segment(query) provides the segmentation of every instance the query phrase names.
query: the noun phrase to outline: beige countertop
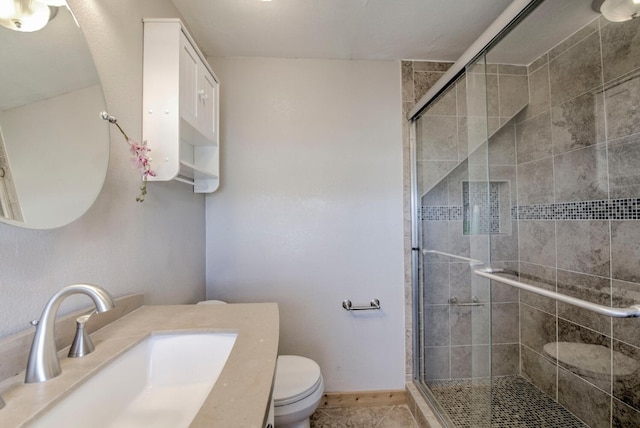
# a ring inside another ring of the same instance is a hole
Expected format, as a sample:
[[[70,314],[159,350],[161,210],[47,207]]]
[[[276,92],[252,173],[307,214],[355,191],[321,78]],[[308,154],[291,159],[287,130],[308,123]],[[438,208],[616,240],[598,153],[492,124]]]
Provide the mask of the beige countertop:
[[[81,358],[70,359],[65,356],[60,358],[62,375],[43,383],[23,384],[24,372],[0,384],[0,392],[7,406],[0,410],[0,427],[29,426],[28,422],[79,384],[85,379],[126,350],[154,332],[203,330],[238,333],[237,339],[223,370],[205,402],[190,427],[251,428],[263,428],[265,423],[270,401],[271,390],[277,356],[279,328],[278,306],[274,303],[251,304],[143,306],[91,335],[96,348],[93,353]],[[60,355],[67,355],[62,350]]]

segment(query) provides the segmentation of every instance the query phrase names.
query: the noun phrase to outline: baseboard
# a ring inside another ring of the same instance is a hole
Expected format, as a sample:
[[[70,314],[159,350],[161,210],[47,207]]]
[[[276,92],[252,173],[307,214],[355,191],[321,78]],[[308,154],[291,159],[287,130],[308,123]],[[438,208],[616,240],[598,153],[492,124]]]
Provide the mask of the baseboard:
[[[319,408],[361,407],[407,404],[406,390],[378,390],[376,391],[338,392],[333,392],[325,393],[321,402]]]

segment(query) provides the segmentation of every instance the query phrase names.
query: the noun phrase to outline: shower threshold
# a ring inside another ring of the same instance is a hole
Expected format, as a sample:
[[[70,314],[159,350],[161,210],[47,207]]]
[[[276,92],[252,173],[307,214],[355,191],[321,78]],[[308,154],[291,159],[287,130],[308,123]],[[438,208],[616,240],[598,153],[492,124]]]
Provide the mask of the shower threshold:
[[[488,393],[490,386],[489,380],[441,380],[428,382],[429,388],[442,408],[447,413],[455,428],[589,428],[586,424],[581,421],[561,405],[550,398],[524,378],[520,376],[506,376],[493,378],[492,393],[491,424],[489,422],[489,397]]]

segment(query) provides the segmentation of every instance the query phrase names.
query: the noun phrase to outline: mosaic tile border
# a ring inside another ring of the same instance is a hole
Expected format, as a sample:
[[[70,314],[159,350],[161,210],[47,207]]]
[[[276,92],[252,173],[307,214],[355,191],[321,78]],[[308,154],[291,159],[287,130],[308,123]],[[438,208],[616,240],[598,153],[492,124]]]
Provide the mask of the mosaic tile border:
[[[439,221],[456,221],[463,220],[463,206],[426,206],[421,208],[419,215],[420,220]]]
[[[539,205],[517,206],[517,218],[523,220],[636,220],[640,219],[640,198],[585,201]],[[512,207],[512,216],[514,216],[514,207]]]
[[[528,220],[640,220],[640,198],[629,198],[627,199],[601,200],[573,202],[550,204],[511,206],[511,219]],[[463,206],[423,206],[419,213],[419,219],[430,221],[456,221],[463,220]]]

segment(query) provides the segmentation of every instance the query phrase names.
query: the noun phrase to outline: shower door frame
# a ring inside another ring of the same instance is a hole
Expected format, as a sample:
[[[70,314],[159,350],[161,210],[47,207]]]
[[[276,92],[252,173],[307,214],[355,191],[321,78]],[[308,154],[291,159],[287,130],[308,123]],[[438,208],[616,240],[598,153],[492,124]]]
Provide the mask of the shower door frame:
[[[422,317],[426,312],[425,306],[426,266],[423,246],[426,238],[423,233],[422,199],[428,192],[422,194],[418,181],[418,139],[423,140],[424,136],[419,136],[417,125],[422,113],[411,122],[410,131],[411,178],[412,236],[412,276],[413,280],[412,293],[414,304],[413,318],[414,326],[414,378],[416,386],[427,399],[441,423],[446,427],[455,427],[448,413],[443,408],[431,388],[430,382],[450,381],[458,378],[451,377],[427,379],[430,367],[425,355],[422,359],[418,353],[428,346],[441,346],[425,343],[424,332],[427,327]],[[470,382],[472,397],[481,397],[470,409],[472,419],[482,424],[491,422],[491,381],[488,389],[476,390],[475,386],[484,384],[492,378],[491,365],[491,352],[489,352],[489,360],[477,365],[473,358],[469,361],[471,377],[460,378]],[[490,254],[491,232],[469,231],[461,233],[470,237],[474,235],[483,240],[476,242],[476,248],[469,247],[469,258],[435,250],[437,257],[443,256],[458,262],[462,260],[473,265],[490,266]],[[489,286],[487,300],[488,318],[479,324],[477,320],[471,324],[470,343],[460,344],[471,349],[471,353],[479,352],[481,347],[491,345],[491,289]],[[461,183],[487,183],[486,207],[489,207],[489,185],[490,181],[487,152],[486,157],[487,161],[481,164],[469,162],[466,167],[466,173]],[[466,67],[455,79],[445,86],[432,105],[436,104],[449,90],[456,92],[454,85],[465,79],[469,71]],[[448,175],[467,162],[472,153],[477,154],[483,148],[481,144],[468,152],[462,161],[458,160],[458,164]],[[469,67],[482,68],[481,76],[486,76],[484,57],[480,54],[480,63],[477,58]],[[486,81],[476,94],[485,106],[487,102]],[[483,136],[480,140],[488,141],[488,122],[486,116],[481,115],[483,122]],[[456,304],[450,298],[447,304],[449,312]],[[467,88],[467,101],[474,98],[471,89]],[[473,278],[470,278],[469,289],[473,295]],[[450,337],[448,347],[451,354],[453,344]],[[483,336],[489,338],[489,344],[482,342]],[[486,248],[477,245],[482,241],[486,244]],[[415,310],[419,304],[423,311]],[[474,313],[473,308],[471,315],[473,320]],[[462,306],[470,305],[465,302]],[[443,303],[436,303],[436,307]]]
[[[418,306],[422,302],[423,292],[421,285],[420,270],[421,256],[420,252],[421,244],[421,221],[418,211],[421,207],[420,198],[418,194],[417,171],[417,155],[416,126],[418,118],[452,85],[467,71],[467,67],[472,65],[495,45],[514,27],[539,5],[545,0],[514,0],[505,10],[470,47],[426,93],[407,114],[406,119],[409,120],[410,175],[411,243],[412,289],[413,356],[412,360],[413,364],[412,370],[414,383],[418,389],[427,400],[434,411],[435,415],[445,427],[455,427],[450,419],[428,387],[419,377],[423,374],[419,351],[422,347]]]

